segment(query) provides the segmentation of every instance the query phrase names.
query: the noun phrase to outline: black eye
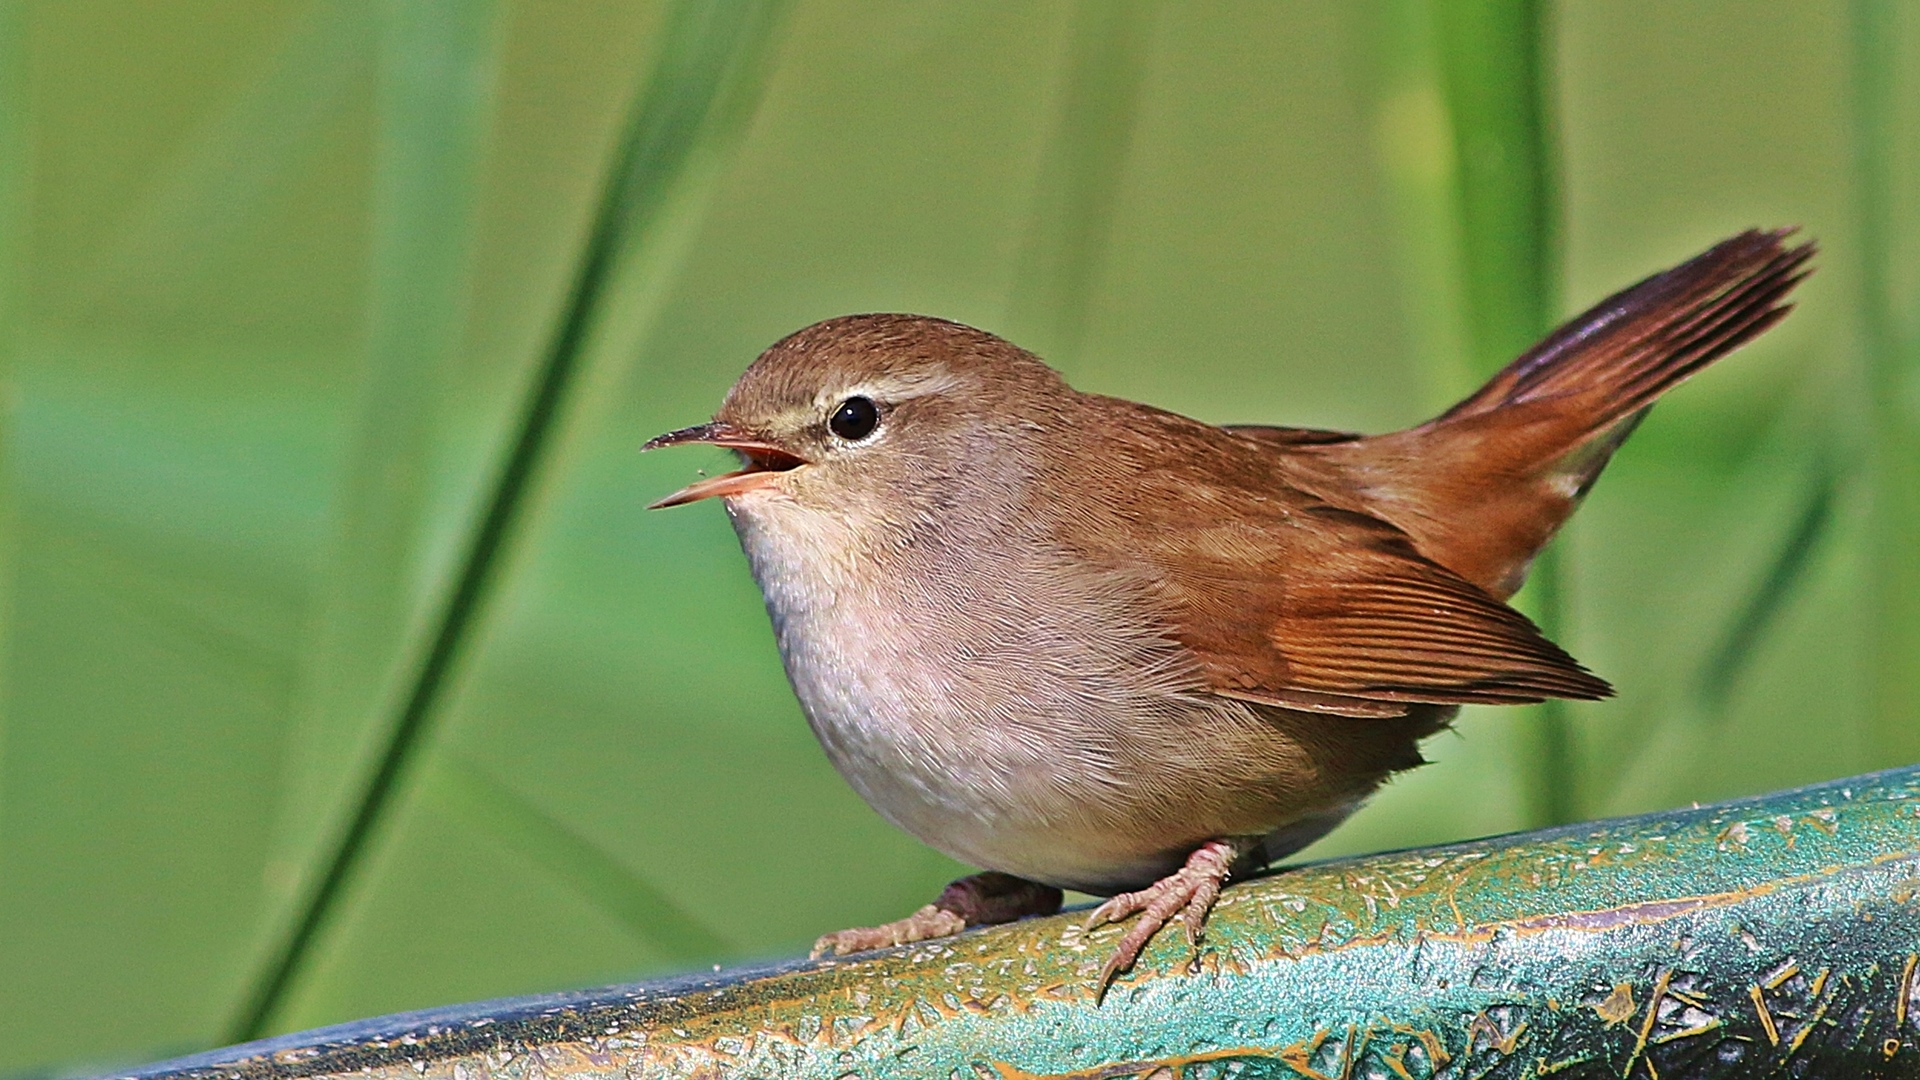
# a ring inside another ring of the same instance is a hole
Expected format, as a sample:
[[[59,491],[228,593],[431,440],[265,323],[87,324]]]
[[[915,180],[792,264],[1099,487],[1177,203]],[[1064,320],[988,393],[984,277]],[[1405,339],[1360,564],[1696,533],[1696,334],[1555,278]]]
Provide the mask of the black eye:
[[[879,412],[874,403],[866,397],[855,396],[847,399],[841,403],[830,418],[828,426],[835,435],[849,441],[859,441],[872,434],[879,422]]]

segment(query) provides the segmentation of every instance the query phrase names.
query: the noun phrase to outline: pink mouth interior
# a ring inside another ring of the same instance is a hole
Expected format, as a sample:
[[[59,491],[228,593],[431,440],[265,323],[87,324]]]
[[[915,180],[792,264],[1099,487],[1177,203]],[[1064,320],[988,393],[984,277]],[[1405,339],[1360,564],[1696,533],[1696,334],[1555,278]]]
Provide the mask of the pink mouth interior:
[[[743,447],[732,447],[741,459],[743,467],[740,471],[744,473],[763,472],[784,472],[805,464],[804,460],[785,451],[770,447],[756,446],[751,448]]]

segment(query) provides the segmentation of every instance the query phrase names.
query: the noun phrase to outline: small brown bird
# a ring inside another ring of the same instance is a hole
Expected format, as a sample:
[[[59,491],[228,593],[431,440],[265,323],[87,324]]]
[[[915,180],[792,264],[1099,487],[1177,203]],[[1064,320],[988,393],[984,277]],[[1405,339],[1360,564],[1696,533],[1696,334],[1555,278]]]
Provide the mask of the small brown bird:
[[[765,598],[788,675],[815,733],[846,780],[885,818],[945,853],[989,871],[953,882],[934,903],[895,923],[823,936],[814,955],[896,945],[1058,909],[1063,888],[1109,896],[1088,926],[1138,915],[1100,974],[1099,993],[1177,913],[1192,946],[1225,880],[1301,848],[1345,819],[1392,773],[1421,763],[1417,746],[1466,704],[1602,698],[1612,691],[1505,602],[1626,436],[1659,395],[1780,320],[1814,250],[1780,232],[1748,231],[1602,302],[1511,363],[1476,393],[1425,425],[1381,436],[1264,426],[1217,427],[1130,401],[1077,392],[1035,356],[985,331],[911,314],[854,315],[814,324],[773,345],[739,377],[712,422],[653,438],[647,449],[698,442],[736,450],[745,467],[683,488],[656,507],[721,496]]]

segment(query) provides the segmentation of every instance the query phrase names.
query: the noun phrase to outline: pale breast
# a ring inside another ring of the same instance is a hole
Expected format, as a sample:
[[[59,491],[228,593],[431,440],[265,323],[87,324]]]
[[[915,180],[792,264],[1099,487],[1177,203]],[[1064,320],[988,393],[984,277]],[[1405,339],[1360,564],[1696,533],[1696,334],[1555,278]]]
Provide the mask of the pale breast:
[[[1001,536],[991,545],[867,535],[853,521],[772,498],[730,501],[729,510],[768,606],[790,680],[827,755],[852,786],[886,819],[962,861],[1040,881],[1093,891],[1144,884],[1170,869],[1195,844],[1214,835],[1259,835],[1313,810],[1326,796],[1298,787],[1314,771],[1312,748],[1254,708],[1203,693],[1198,673],[1175,644],[1155,635],[1140,584],[1070,566],[1045,544]]]

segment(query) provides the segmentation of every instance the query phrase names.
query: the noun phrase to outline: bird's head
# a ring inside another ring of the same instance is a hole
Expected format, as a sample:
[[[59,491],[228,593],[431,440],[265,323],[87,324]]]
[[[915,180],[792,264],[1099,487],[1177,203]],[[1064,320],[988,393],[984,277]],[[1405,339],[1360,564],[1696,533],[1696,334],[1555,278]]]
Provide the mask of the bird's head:
[[[1043,430],[1072,391],[1040,360],[996,336],[957,323],[911,315],[855,315],[814,324],[771,346],[740,376],[711,422],[656,436],[643,449],[689,444],[717,445],[737,452],[743,468],[689,485],[652,505],[657,509],[719,496],[736,512],[774,500],[844,516],[896,518],[932,512],[960,485],[970,486],[1020,460],[1022,439]]]

